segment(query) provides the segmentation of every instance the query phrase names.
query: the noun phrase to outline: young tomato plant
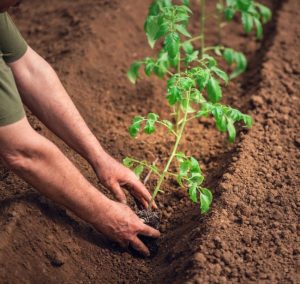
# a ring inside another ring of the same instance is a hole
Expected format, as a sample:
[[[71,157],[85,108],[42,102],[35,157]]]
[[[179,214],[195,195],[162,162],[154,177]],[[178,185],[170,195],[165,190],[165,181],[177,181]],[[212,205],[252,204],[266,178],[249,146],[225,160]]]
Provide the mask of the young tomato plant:
[[[174,141],[173,148],[169,154],[166,164],[160,169],[156,166],[150,163],[127,157],[123,161],[126,166],[133,169],[138,177],[146,169],[159,177],[153,192],[150,207],[159,192],[163,192],[162,185],[166,177],[175,178],[180,186],[188,191],[188,195],[193,202],[200,204],[201,213],[205,213],[209,210],[212,200],[212,192],[203,186],[204,178],[198,161],[192,156],[188,156],[180,150],[180,144],[183,134],[188,130],[187,126],[191,120],[210,116],[214,118],[217,129],[222,132],[227,132],[230,142],[234,142],[236,135],[235,123],[241,121],[248,129],[252,124],[251,117],[229,106],[220,103],[222,96],[222,84],[228,84],[229,76],[219,68],[216,59],[208,54],[204,42],[205,31],[204,27],[205,15],[205,2],[202,0],[202,14],[201,19],[202,27],[200,36],[192,37],[187,29],[189,18],[192,12],[189,7],[189,1],[184,0],[182,5],[175,5],[169,0],[156,0],[151,4],[144,28],[151,48],[159,40],[163,39],[163,46],[155,58],[148,57],[132,64],[128,74],[130,81],[135,83],[138,77],[139,69],[143,66],[146,76],[154,74],[161,78],[167,77],[167,93],[166,98],[170,107],[170,115],[169,119],[161,118],[156,113],[150,113],[145,116],[135,116],[129,128],[129,132],[132,137],[136,137],[142,130],[147,134],[153,134],[158,126],[163,127]],[[201,42],[201,51],[195,50],[192,44],[198,38]],[[175,172],[171,172],[170,167],[173,163],[179,169]]]
[[[261,39],[263,35],[263,24],[264,24],[271,20],[272,14],[271,10],[269,8],[262,4],[252,0],[218,0],[216,7],[217,12],[218,24],[218,33],[219,45],[214,47],[210,47],[210,49],[213,49],[218,56],[222,56],[223,58],[229,66],[234,66],[234,69],[230,76],[231,79],[235,78],[241,74],[246,70],[247,66],[247,60],[244,54],[240,52],[236,51],[231,48],[227,48],[221,45],[221,28],[225,25],[224,20],[228,22],[233,20],[233,19],[236,14],[240,15],[245,33],[250,34],[252,30],[256,29],[256,35],[257,39]]]

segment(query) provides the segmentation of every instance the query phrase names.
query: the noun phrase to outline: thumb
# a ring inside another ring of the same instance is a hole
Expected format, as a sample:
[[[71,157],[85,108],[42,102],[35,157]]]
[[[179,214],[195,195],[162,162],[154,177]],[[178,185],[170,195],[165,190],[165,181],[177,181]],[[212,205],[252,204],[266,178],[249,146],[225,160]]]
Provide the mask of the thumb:
[[[126,196],[124,192],[120,186],[118,182],[116,182],[112,184],[111,183],[110,188],[114,195],[116,199],[120,202],[125,204],[127,203]]]

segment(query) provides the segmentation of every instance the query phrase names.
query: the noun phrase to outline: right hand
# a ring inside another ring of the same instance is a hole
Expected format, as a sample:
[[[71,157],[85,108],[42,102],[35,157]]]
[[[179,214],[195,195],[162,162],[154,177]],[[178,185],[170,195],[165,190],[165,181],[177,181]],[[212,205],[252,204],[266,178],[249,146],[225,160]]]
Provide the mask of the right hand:
[[[121,247],[127,249],[129,245],[130,245],[145,256],[149,256],[150,252],[143,242],[138,238],[138,235],[142,235],[151,237],[156,238],[160,237],[160,232],[151,227],[146,225],[127,205],[110,200],[109,199],[108,204],[99,210],[99,215],[93,223],[94,227],[100,232],[101,232],[108,238],[112,240],[117,242]]]

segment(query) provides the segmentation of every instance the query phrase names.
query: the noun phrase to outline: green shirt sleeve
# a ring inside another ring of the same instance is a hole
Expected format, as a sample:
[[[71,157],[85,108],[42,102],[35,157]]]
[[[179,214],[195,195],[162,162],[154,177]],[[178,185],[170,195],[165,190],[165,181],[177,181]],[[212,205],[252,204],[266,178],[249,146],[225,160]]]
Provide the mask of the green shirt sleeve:
[[[15,61],[21,57],[25,53],[27,49],[27,45],[25,41],[22,37],[14,24],[7,13],[0,13],[0,127],[6,125],[11,124],[18,121],[24,117],[25,113],[21,99],[11,70],[7,63]]]
[[[0,51],[2,55],[3,59],[6,63],[10,63],[15,61],[22,57],[27,50],[27,46],[26,42],[23,38],[15,25],[9,15],[5,12],[6,13],[0,13]]]

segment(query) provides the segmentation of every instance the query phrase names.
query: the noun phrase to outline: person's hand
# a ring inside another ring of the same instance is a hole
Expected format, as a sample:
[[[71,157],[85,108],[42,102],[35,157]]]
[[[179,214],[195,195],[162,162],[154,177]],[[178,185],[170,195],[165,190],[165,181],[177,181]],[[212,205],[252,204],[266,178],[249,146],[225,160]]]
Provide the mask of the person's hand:
[[[150,252],[143,242],[138,238],[138,235],[142,235],[151,237],[156,238],[160,237],[160,232],[151,227],[144,224],[142,220],[126,205],[107,199],[104,206],[102,205],[99,209],[95,219],[92,224],[98,231],[103,233],[107,238],[114,241],[118,243],[122,248],[127,249],[129,245],[130,245],[145,256],[149,256]]]
[[[147,209],[151,199],[151,195],[144,185],[140,182],[134,173],[129,169],[124,166],[109,155],[105,153],[99,157],[99,160],[94,168],[97,175],[101,183],[107,188],[112,191],[117,200],[125,204],[126,204],[126,196],[122,188],[123,187],[130,191],[131,194]],[[152,207],[157,208],[154,202]]]

